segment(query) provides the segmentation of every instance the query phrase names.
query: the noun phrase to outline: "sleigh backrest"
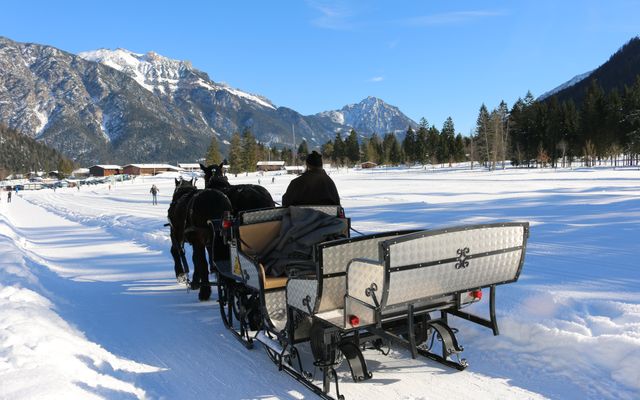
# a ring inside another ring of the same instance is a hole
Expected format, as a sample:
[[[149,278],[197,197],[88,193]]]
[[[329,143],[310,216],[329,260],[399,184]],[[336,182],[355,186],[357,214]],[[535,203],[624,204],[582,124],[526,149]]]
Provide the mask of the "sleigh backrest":
[[[384,289],[381,299],[382,309],[394,307],[422,300],[427,300],[480,288],[512,282],[517,280],[522,268],[529,229],[528,223],[503,223],[458,227],[458,228],[419,232],[388,240],[381,244],[385,266]]]
[[[332,241],[319,244],[316,248],[318,270],[317,277],[320,282],[315,310],[318,313],[338,308],[342,308],[346,291],[345,281],[347,268],[351,260],[359,257],[378,259],[381,253],[381,243],[391,238],[400,236],[416,231],[400,231],[367,235],[341,240]]]

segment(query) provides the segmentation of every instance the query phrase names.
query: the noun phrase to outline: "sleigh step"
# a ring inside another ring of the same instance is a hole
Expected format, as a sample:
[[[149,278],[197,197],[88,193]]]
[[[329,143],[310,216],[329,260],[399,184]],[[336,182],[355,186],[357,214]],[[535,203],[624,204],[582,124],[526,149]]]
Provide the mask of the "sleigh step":
[[[279,342],[268,336],[264,330],[260,330],[254,338],[272,351],[277,354],[281,357],[287,356],[289,355],[289,351],[283,347]]]

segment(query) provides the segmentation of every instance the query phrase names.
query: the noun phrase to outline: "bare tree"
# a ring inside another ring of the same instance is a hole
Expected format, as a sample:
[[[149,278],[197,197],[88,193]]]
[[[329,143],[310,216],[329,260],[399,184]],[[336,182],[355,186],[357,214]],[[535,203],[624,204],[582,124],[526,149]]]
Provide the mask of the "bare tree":
[[[585,166],[589,167],[593,166],[593,158],[596,153],[596,150],[595,145],[590,139],[586,140],[585,145],[583,149]]]
[[[470,160],[471,164],[470,169],[473,170],[474,164],[475,159],[476,161],[477,155],[477,146],[475,142],[475,139],[472,135],[471,138],[469,142],[468,152],[468,156]]]
[[[537,161],[543,166],[541,167],[546,167],[550,160],[550,158],[548,154],[541,143],[540,142],[538,149]]]
[[[491,123],[490,127],[491,133],[490,137],[491,145],[491,170],[495,170],[500,152],[501,146],[503,126],[503,122],[500,114],[497,110],[493,110],[491,117]]]
[[[615,168],[618,166],[618,156],[622,153],[622,149],[621,146],[614,142],[610,146],[608,150],[609,155],[611,159],[612,166]]]
[[[568,144],[566,140],[562,139],[557,145],[556,148],[560,150],[562,155],[562,168],[566,168],[566,153],[568,148]]]

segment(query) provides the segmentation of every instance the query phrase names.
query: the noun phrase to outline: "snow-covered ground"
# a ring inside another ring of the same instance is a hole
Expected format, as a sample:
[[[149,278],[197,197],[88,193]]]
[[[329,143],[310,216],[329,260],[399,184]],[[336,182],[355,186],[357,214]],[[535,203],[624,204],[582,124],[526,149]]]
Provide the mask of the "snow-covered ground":
[[[531,232],[524,269],[518,283],[498,287],[497,311],[502,335],[494,337],[488,329],[451,317],[471,367],[460,373],[425,359],[412,360],[407,352],[396,348],[386,357],[369,350],[365,354],[374,379],[358,385],[350,381],[346,368],[340,368],[341,389],[348,399],[523,399],[553,398],[572,399],[640,399],[640,243],[640,171],[603,169],[474,171],[451,169],[422,170],[417,168],[355,171],[331,171],[354,229],[365,233],[406,228],[430,228],[494,221],[530,221]],[[172,175],[107,185],[19,193],[9,205],[3,192],[0,204],[0,399],[117,398],[189,399],[193,398],[268,399],[315,398],[313,394],[277,369],[259,347],[246,351],[222,326],[215,300],[200,304],[195,293],[175,284],[165,220],[174,184]],[[283,175],[264,175],[260,180],[278,202],[292,177]],[[160,189],[160,204],[152,207],[149,189],[154,182]],[[258,175],[231,177],[232,183],[258,183]],[[486,312],[486,300],[474,311]]]

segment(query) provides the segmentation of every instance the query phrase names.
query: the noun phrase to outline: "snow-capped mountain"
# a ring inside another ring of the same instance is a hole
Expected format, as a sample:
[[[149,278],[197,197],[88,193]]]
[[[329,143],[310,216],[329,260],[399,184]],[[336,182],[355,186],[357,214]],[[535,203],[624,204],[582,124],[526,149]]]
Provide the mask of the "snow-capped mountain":
[[[546,92],[539,96],[537,100],[541,101],[572,86],[573,86],[589,77],[593,72],[593,70],[574,76],[573,78],[549,91]]]
[[[180,89],[200,87],[213,91],[225,91],[233,95],[267,108],[276,109],[274,105],[266,98],[229,87],[229,86],[211,81],[207,74],[194,68],[189,61],[174,60],[160,55],[152,51],[145,54],[138,54],[125,49],[110,50],[106,49],[100,49],[95,51],[82,52],[77,55],[87,60],[100,63],[125,73],[131,77],[143,87],[151,92],[171,96]]]
[[[153,52],[141,54],[122,49],[84,52],[77,56],[49,46],[16,42],[0,37],[0,122],[59,150],[71,158],[84,163],[104,162],[187,161],[202,157],[214,134],[224,148],[233,133],[249,128],[259,141],[271,145],[292,145],[292,129],[296,135],[296,145],[306,139],[310,147],[317,147],[334,137],[337,131],[346,132],[353,128],[361,135],[402,131],[415,124],[396,108],[372,97],[339,110],[306,116],[286,107],[277,107],[267,98],[212,81],[207,74],[193,67],[189,62],[170,59]]]
[[[369,96],[357,104],[350,104],[345,106],[340,110],[327,111],[316,114],[315,116],[329,124],[345,125],[354,129],[360,133],[372,134],[373,133],[383,134],[392,132],[397,133],[402,133],[406,131],[408,127],[416,128],[417,124],[405,115],[396,107],[388,104],[376,97]]]

